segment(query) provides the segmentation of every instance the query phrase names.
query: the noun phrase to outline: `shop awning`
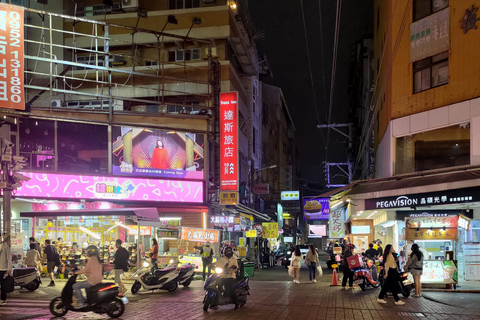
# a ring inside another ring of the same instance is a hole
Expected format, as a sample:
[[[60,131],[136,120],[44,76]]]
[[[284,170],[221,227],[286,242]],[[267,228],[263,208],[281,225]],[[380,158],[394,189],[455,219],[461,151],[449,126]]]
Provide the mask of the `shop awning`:
[[[157,208],[117,208],[115,209],[109,209],[101,210],[103,209],[85,210],[48,210],[25,212],[20,212],[20,217],[27,217],[34,218],[32,217],[43,218],[51,217],[72,216],[97,216],[132,216],[137,217],[137,220],[147,222],[155,222],[159,221],[159,217],[158,213]]]

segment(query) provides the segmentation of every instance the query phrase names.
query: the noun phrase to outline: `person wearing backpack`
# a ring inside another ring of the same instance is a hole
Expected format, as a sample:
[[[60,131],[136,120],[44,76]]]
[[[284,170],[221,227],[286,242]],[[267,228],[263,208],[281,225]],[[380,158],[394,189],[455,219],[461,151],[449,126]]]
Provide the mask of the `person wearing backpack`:
[[[128,271],[128,265],[129,253],[122,245],[122,240],[118,239],[116,241],[116,247],[117,249],[115,253],[115,257],[113,263],[114,263],[115,281],[119,286],[119,290],[120,294],[124,294],[126,292],[126,288],[125,288],[122,280],[122,276],[124,272]]]
[[[2,236],[0,232],[0,282],[1,290],[0,301],[0,305],[6,305],[7,293],[6,282],[4,277],[11,275],[12,271],[12,257],[10,248],[7,243],[2,241]]]
[[[45,242],[44,255],[44,261],[46,261],[47,265],[47,272],[49,276],[51,281],[49,285],[47,286],[55,286],[54,277],[54,271],[56,264],[55,258],[58,254],[55,247],[51,245],[51,240],[46,238]]]

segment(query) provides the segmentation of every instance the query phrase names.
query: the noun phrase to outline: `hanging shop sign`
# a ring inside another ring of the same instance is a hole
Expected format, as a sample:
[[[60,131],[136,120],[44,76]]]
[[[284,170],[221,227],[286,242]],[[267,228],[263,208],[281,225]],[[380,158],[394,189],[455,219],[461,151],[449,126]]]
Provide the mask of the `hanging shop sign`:
[[[457,268],[454,261],[450,260],[431,260],[423,262],[423,266],[422,275],[421,279],[422,283],[437,283],[454,284],[458,283],[458,275]]]
[[[244,246],[238,246],[237,249],[238,253],[240,257],[246,257],[247,253],[246,247]]]
[[[20,6],[16,6],[3,3],[0,3],[0,108],[4,108],[25,110],[24,89],[24,8]]]
[[[235,222],[235,217],[233,216],[225,216],[213,215],[215,216],[211,216],[210,219],[211,224],[213,224],[217,227],[226,228],[233,227],[233,226]]]
[[[20,197],[38,198],[71,199],[113,200],[136,201],[169,202],[198,203],[203,203],[203,181],[175,181],[156,179],[117,177],[93,176],[80,175],[37,173],[28,172],[21,174],[32,179],[23,183],[21,187],[17,189],[16,195]]]
[[[249,230],[247,231],[246,232],[246,237],[251,238],[256,238],[257,236],[257,230]]]
[[[470,227],[471,219],[468,218],[463,215],[459,215],[458,220],[458,227],[465,229],[467,231],[469,231]]]
[[[282,191],[281,194],[281,200],[284,201],[290,201],[299,200],[300,194],[300,192],[298,191]]]
[[[480,195],[478,187],[471,187],[469,188],[455,189],[436,192],[414,194],[395,197],[389,197],[369,199],[365,199],[365,210],[385,209],[394,208],[409,208],[428,205],[437,205],[454,204],[475,202],[480,201]]]
[[[157,234],[158,238],[173,238],[178,239],[179,233],[179,231],[173,230],[163,229],[159,229],[158,231],[157,229]]]
[[[306,220],[328,220],[329,218],[330,207],[329,206],[329,198],[307,198],[303,197],[303,215]]]
[[[238,166],[238,121],[237,92],[225,92],[220,94],[220,191],[239,191]]]
[[[262,223],[263,231],[263,238],[268,239],[277,239],[278,237],[278,223]]]
[[[430,15],[420,20],[415,22],[410,25],[410,62],[415,62],[445,51],[448,51],[450,46],[449,33],[449,29],[450,25],[449,21],[450,15],[450,9],[446,7],[446,9]]]
[[[406,240],[457,240],[458,232],[458,228],[445,228],[445,230],[442,228],[420,228],[418,229],[406,229]]]
[[[196,228],[187,228],[183,227],[181,231],[181,239],[183,240],[194,241],[206,242],[207,241],[214,242],[218,242],[219,240],[219,230],[208,229]]]
[[[263,183],[265,184],[258,184],[254,185],[253,192],[256,194],[269,194],[269,184],[267,183]]]
[[[344,222],[345,215],[344,213],[345,209],[344,207],[336,209],[332,211],[329,216],[329,238],[334,239],[341,239],[345,237],[345,220]]]
[[[453,216],[451,217],[420,217],[406,218],[406,228],[416,229],[419,228],[428,228],[432,227],[433,228],[437,227],[456,228],[458,225],[458,216]]]
[[[236,205],[239,203],[238,200],[238,192],[220,192],[220,204],[223,205]]]
[[[285,201],[287,202],[282,202],[283,211],[286,212],[292,213],[301,211],[301,208],[300,201]]]
[[[180,226],[181,219],[170,219],[160,218],[160,227],[163,228],[179,228]]]
[[[140,229],[140,235],[143,236],[151,236],[152,234],[152,228],[148,226],[141,226]],[[128,235],[130,235],[134,236],[138,235],[138,226],[137,226],[131,225],[133,226],[128,226]]]

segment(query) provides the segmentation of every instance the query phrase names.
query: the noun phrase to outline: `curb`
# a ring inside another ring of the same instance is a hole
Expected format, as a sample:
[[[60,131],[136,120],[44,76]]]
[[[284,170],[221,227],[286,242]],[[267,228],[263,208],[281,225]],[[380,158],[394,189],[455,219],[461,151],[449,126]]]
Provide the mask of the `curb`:
[[[422,287],[422,292],[444,292],[463,293],[480,293],[480,290],[474,289],[468,290],[470,289],[461,290],[463,289],[423,289]]]

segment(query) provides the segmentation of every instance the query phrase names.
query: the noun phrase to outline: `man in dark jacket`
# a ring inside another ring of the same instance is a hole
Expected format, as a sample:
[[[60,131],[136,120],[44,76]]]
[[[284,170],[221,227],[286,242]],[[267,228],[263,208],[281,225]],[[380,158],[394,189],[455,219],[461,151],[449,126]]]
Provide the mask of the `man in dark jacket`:
[[[349,288],[353,290],[353,284],[354,272],[350,270],[349,265],[347,258],[351,257],[353,254],[353,250],[355,249],[355,245],[351,244],[348,244],[347,250],[345,251],[343,261],[343,272],[342,287],[343,289],[347,289],[346,284],[347,284],[347,280],[349,280]]]
[[[377,241],[378,247],[377,251],[377,255],[379,256],[383,256],[383,250],[382,241],[378,240]]]
[[[122,240],[118,239],[116,241],[116,247],[117,249],[115,253],[114,262],[115,281],[118,285],[120,294],[124,294],[126,292],[126,288],[125,288],[122,280],[122,276],[124,272],[128,271],[128,264],[129,254],[126,249],[122,247]]]
[[[374,244],[372,243],[369,244],[369,249],[365,251],[365,256],[370,259],[375,260],[378,254],[378,251],[374,249]]]
[[[44,258],[43,262],[45,262],[46,260],[47,266],[47,272],[51,280],[49,285],[47,286],[55,286],[54,278],[55,260],[55,256],[57,252],[56,249],[51,243],[50,239],[46,239],[45,242],[44,254]]]

